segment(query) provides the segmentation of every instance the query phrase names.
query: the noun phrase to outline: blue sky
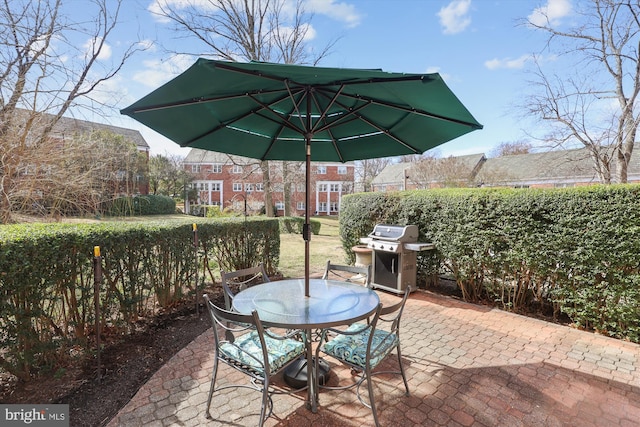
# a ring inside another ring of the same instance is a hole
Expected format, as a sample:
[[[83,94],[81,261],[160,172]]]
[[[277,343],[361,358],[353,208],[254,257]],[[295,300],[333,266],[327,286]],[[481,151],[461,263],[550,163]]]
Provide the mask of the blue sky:
[[[415,73],[438,72],[484,128],[445,144],[436,149],[439,156],[460,155],[483,152],[489,154],[499,143],[529,140],[526,134],[540,132],[541,125],[532,120],[520,117],[515,105],[522,101],[531,77],[528,72],[534,53],[544,60],[545,35],[521,24],[526,18],[537,19],[545,11],[555,25],[562,26],[572,21],[575,0],[307,0],[306,9],[314,12],[311,46],[322,47],[330,40],[338,39],[330,55],[320,62],[321,67],[380,68],[386,71]],[[167,25],[150,13],[157,1],[167,1],[178,5],[181,0],[126,0],[125,5],[125,27],[111,43],[112,53],[116,56],[118,48],[139,37],[148,42],[149,49],[135,56],[122,73],[107,86],[119,93],[116,108],[103,119],[115,125],[139,129],[150,144],[152,154],[186,154],[189,149],[183,149],[127,117],[119,116],[117,111],[148,93],[188,67],[196,58],[170,57],[159,48],[158,43],[177,43]],[[544,64],[553,64],[553,57],[548,56]],[[83,118],[100,121],[94,117]]]

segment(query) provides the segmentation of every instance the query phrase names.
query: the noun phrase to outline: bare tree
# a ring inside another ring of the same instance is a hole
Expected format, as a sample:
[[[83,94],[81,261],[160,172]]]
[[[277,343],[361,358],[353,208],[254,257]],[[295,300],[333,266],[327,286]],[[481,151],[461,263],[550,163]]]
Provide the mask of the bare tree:
[[[55,125],[70,107],[80,104],[83,99],[97,102],[92,96],[98,86],[114,76],[136,50],[135,44],[130,47],[119,57],[111,60],[110,66],[100,60],[108,47],[107,42],[116,30],[121,1],[95,0],[83,3],[83,22],[71,22],[63,9],[65,3],[61,0],[44,1],[32,0],[0,0],[0,223],[11,222],[14,209],[36,200],[45,188],[37,188],[37,182],[24,183],[24,172],[30,168],[47,169],[47,162],[55,160],[43,154],[52,152],[51,145],[59,142],[52,142],[51,137]]]
[[[12,181],[15,187],[11,200],[13,212],[55,217],[70,215],[79,215],[94,214],[100,211],[105,204],[117,197],[134,195],[139,192],[140,178],[146,175],[146,153],[139,152],[135,144],[121,135],[105,131],[95,131],[68,135],[64,139],[52,138],[50,142],[41,146],[35,156],[23,159]]]
[[[246,0],[241,2],[236,0],[159,0],[156,13],[172,22],[176,31],[194,42],[183,44],[203,49],[177,53],[196,55],[212,55],[217,58],[232,61],[242,60],[249,61],[253,60],[273,62],[317,64],[327,54],[333,43],[331,43],[318,53],[314,53],[309,49],[307,37],[311,27],[312,15],[305,11],[302,0],[296,0],[294,8],[289,8],[291,2],[284,0]],[[265,209],[267,216],[273,216],[272,181],[268,161],[263,161],[260,166],[263,176]]]
[[[587,147],[602,183],[627,182],[627,167],[632,154],[640,118],[638,111],[638,95],[640,91],[640,1],[593,0],[588,2],[580,2],[578,6],[583,7],[576,16],[577,24],[566,30],[559,30],[548,17],[530,17],[527,24],[548,34],[547,49],[557,48],[560,57],[572,61],[573,67],[564,67],[561,75],[553,74],[537,61],[534,82],[535,93],[527,99],[524,111],[554,124],[553,130],[544,138],[555,145],[577,142]]]
[[[150,192],[153,194],[163,194],[171,197],[184,196],[183,192],[193,180],[194,176],[183,168],[183,157],[178,155],[157,155],[151,157],[149,161],[149,176]]]
[[[442,158],[438,158],[433,155],[425,155],[417,162],[415,162],[407,172],[406,179],[412,183],[418,188],[424,189],[438,187],[468,187],[472,179],[473,170],[453,156]]]
[[[376,176],[380,174],[385,167],[393,162],[393,158],[377,158],[375,159],[369,159],[356,162],[355,175],[355,180],[358,186],[361,190],[366,192],[371,191],[371,182]]]
[[[498,145],[492,152],[492,157],[501,157],[505,156],[514,155],[526,154],[530,153],[532,148],[532,144],[528,142],[524,141],[519,141],[515,142],[504,142]]]

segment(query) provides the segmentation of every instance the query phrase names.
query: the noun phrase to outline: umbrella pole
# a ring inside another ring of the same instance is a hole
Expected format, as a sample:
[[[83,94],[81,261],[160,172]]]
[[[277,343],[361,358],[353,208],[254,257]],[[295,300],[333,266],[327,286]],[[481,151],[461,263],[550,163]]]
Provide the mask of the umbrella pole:
[[[303,227],[303,238],[305,242],[305,279],[304,277],[305,285],[305,297],[310,297],[310,288],[309,284],[310,274],[309,268],[310,258],[310,157],[311,159],[310,150],[311,149],[310,142],[310,136],[306,136],[305,141],[306,147],[306,156],[305,161],[306,165],[305,172],[305,183],[306,187],[305,196],[306,197],[305,204],[305,223]]]

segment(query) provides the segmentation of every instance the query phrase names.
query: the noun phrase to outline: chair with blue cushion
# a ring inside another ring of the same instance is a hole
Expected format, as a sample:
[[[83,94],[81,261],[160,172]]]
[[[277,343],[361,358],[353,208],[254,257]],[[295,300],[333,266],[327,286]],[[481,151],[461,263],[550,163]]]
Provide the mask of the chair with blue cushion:
[[[228,272],[221,270],[221,280],[224,292],[225,306],[227,310],[231,310],[233,298],[236,295],[234,291],[238,292],[255,285],[270,282],[270,280],[265,270],[263,262],[256,266]]]
[[[386,373],[401,374],[406,391],[405,395],[409,396],[409,389],[402,362],[400,339],[400,322],[405,304],[411,289],[408,286],[401,301],[389,306],[379,305],[372,319],[368,324],[360,323],[351,324],[347,329],[330,328],[323,330],[320,340],[323,344],[317,347],[315,361],[319,360],[319,353],[329,356],[350,367],[354,370],[362,373],[361,378],[353,384],[341,387],[334,387],[322,386],[325,388],[341,390],[356,386],[357,395],[360,402],[372,410],[375,425],[379,426],[378,418],[375,406],[371,375]],[[373,370],[396,349],[399,366],[399,371],[379,371],[374,373]],[[359,393],[360,385],[367,380],[369,399],[369,405],[364,401]],[[324,342],[329,333],[334,337],[327,342]]]
[[[269,417],[273,408],[270,390],[270,382],[274,376],[305,354],[305,346],[303,340],[298,337],[300,331],[290,331],[284,336],[265,330],[256,311],[249,315],[229,311],[218,307],[209,300],[208,295],[203,295],[212,321],[215,344],[215,356],[211,382],[206,409],[206,416],[211,420],[210,407],[214,392],[233,387],[249,388],[262,393],[261,409],[259,426],[263,425],[265,419]],[[216,388],[216,379],[220,361],[249,376],[251,380],[249,384],[232,384]]]

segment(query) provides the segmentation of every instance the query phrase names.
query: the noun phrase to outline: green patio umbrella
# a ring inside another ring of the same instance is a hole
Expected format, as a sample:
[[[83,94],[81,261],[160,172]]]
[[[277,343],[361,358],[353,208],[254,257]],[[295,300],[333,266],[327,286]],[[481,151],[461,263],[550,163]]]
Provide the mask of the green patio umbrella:
[[[438,74],[416,74],[392,73],[371,69],[340,69],[256,62],[245,63],[198,59],[194,65],[172,80],[121,111],[184,147],[190,147],[265,160],[306,161],[306,209],[303,236],[305,243],[305,294],[309,296],[309,204],[310,161],[324,161],[341,162],[420,153],[482,127],[446,85]]]

